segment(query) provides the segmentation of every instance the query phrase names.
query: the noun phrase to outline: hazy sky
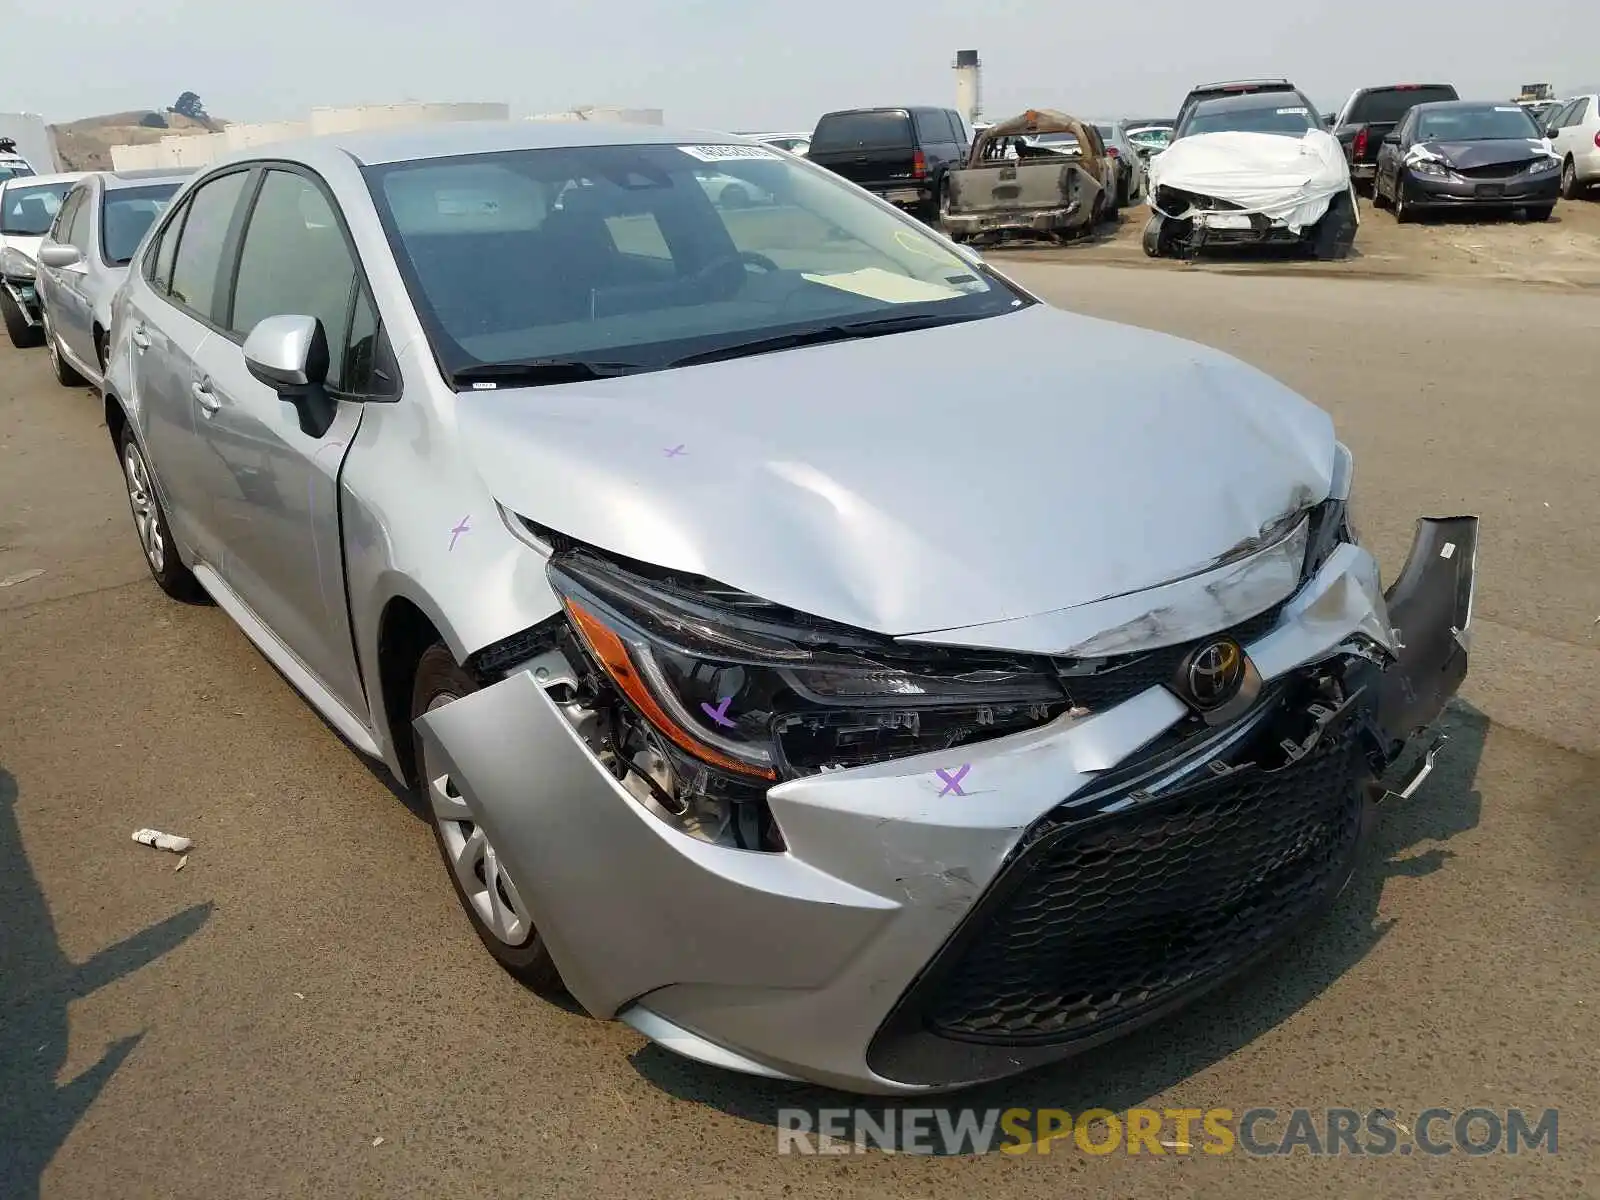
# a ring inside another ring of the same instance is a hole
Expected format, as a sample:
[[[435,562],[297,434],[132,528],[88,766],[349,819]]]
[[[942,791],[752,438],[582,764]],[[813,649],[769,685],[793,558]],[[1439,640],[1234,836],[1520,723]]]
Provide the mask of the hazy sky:
[[[1238,0],[1145,0],[1144,4],[1001,0],[813,0],[794,4],[633,0],[464,0],[0,0],[0,38],[9,49],[0,72],[0,111],[35,111],[55,122],[124,109],[166,107],[184,90],[195,90],[213,115],[241,122],[302,117],[310,107],[412,101],[506,101],[516,116],[594,103],[663,108],[669,123],[731,129],[807,129],[826,108],[895,103],[954,103],[953,54],[959,48],[977,48],[984,63],[984,114],[997,118],[1033,105],[1061,107],[1087,117],[1171,114],[1191,84],[1215,78],[1285,74],[1330,108],[1358,85],[1406,80],[1453,81],[1464,95],[1508,98],[1523,81],[1549,81],[1564,93],[1600,83],[1600,4],[1587,0],[1525,7],[1500,0],[1302,0],[1290,6]]]

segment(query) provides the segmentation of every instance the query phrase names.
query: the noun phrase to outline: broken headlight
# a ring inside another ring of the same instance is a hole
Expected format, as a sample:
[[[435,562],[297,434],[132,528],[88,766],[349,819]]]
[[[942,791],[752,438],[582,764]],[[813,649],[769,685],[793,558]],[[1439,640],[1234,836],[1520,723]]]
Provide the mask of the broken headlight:
[[[765,813],[764,792],[777,781],[952,747],[1045,723],[1069,708],[1063,687],[1044,660],[933,648],[909,650],[889,639],[784,611],[739,593],[624,568],[584,550],[553,555],[547,570],[591,670],[595,706],[612,712],[607,763],[653,809],[695,836],[755,850],[782,847]]]

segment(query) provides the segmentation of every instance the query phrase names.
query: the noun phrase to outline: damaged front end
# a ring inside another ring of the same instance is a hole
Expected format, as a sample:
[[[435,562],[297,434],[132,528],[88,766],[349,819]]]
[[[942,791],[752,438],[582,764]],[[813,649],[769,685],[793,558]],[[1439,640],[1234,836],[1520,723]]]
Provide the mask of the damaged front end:
[[[944,647],[857,630],[783,609],[745,593],[557,540],[547,570],[564,612],[469,661],[486,687],[420,718],[417,725],[496,845],[573,996],[597,1017],[617,1016],[677,1052],[735,1069],[884,1093],[945,1089],[1015,1073],[1122,1034],[1222,981],[1275,945],[1344,886],[1390,770],[1416,735],[1434,722],[1465,676],[1476,560],[1477,518],[1425,519],[1396,584],[1380,593],[1375,562],[1355,542],[1343,500],[1327,499],[1304,516],[1305,565],[1289,595],[1213,634],[1089,661]],[[1389,790],[1409,795],[1432,762],[1433,741],[1420,765]]]

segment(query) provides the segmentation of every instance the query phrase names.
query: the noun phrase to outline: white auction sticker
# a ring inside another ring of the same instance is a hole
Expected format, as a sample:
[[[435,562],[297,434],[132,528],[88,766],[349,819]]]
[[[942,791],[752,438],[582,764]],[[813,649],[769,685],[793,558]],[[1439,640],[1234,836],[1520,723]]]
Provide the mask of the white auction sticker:
[[[1276,110],[1277,114],[1282,115],[1292,114],[1309,115],[1309,109],[1303,106],[1293,107],[1280,108]]]
[[[701,161],[709,163],[738,160],[779,160],[782,156],[767,147],[730,144],[679,146],[679,150]]]

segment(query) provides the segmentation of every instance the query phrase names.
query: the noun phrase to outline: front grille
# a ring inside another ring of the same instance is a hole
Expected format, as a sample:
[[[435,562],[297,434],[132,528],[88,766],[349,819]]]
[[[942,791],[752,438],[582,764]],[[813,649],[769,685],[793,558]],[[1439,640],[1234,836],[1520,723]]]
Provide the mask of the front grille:
[[[1279,938],[1343,881],[1359,839],[1365,759],[1353,719],[1328,728],[1308,754],[1275,770],[1241,767],[1132,808],[1074,822],[1058,809],[992,892],[990,905],[954,946],[951,966],[929,976],[920,1005],[928,1031],[945,1038],[1004,1044],[1069,1043],[1100,1033],[1202,986]]]
[[[1510,179],[1522,174],[1528,164],[1524,162],[1504,163],[1468,168],[1456,168],[1456,173],[1464,178],[1478,181]]]
[[[1111,707],[1152,687],[1165,684],[1173,679],[1181,662],[1196,646],[1222,636],[1230,637],[1245,647],[1276,626],[1287,599],[1230,628],[1195,640],[1141,654],[1130,654],[1111,659],[1096,673],[1087,675],[1062,675],[1061,682],[1074,704],[1096,712]]]

